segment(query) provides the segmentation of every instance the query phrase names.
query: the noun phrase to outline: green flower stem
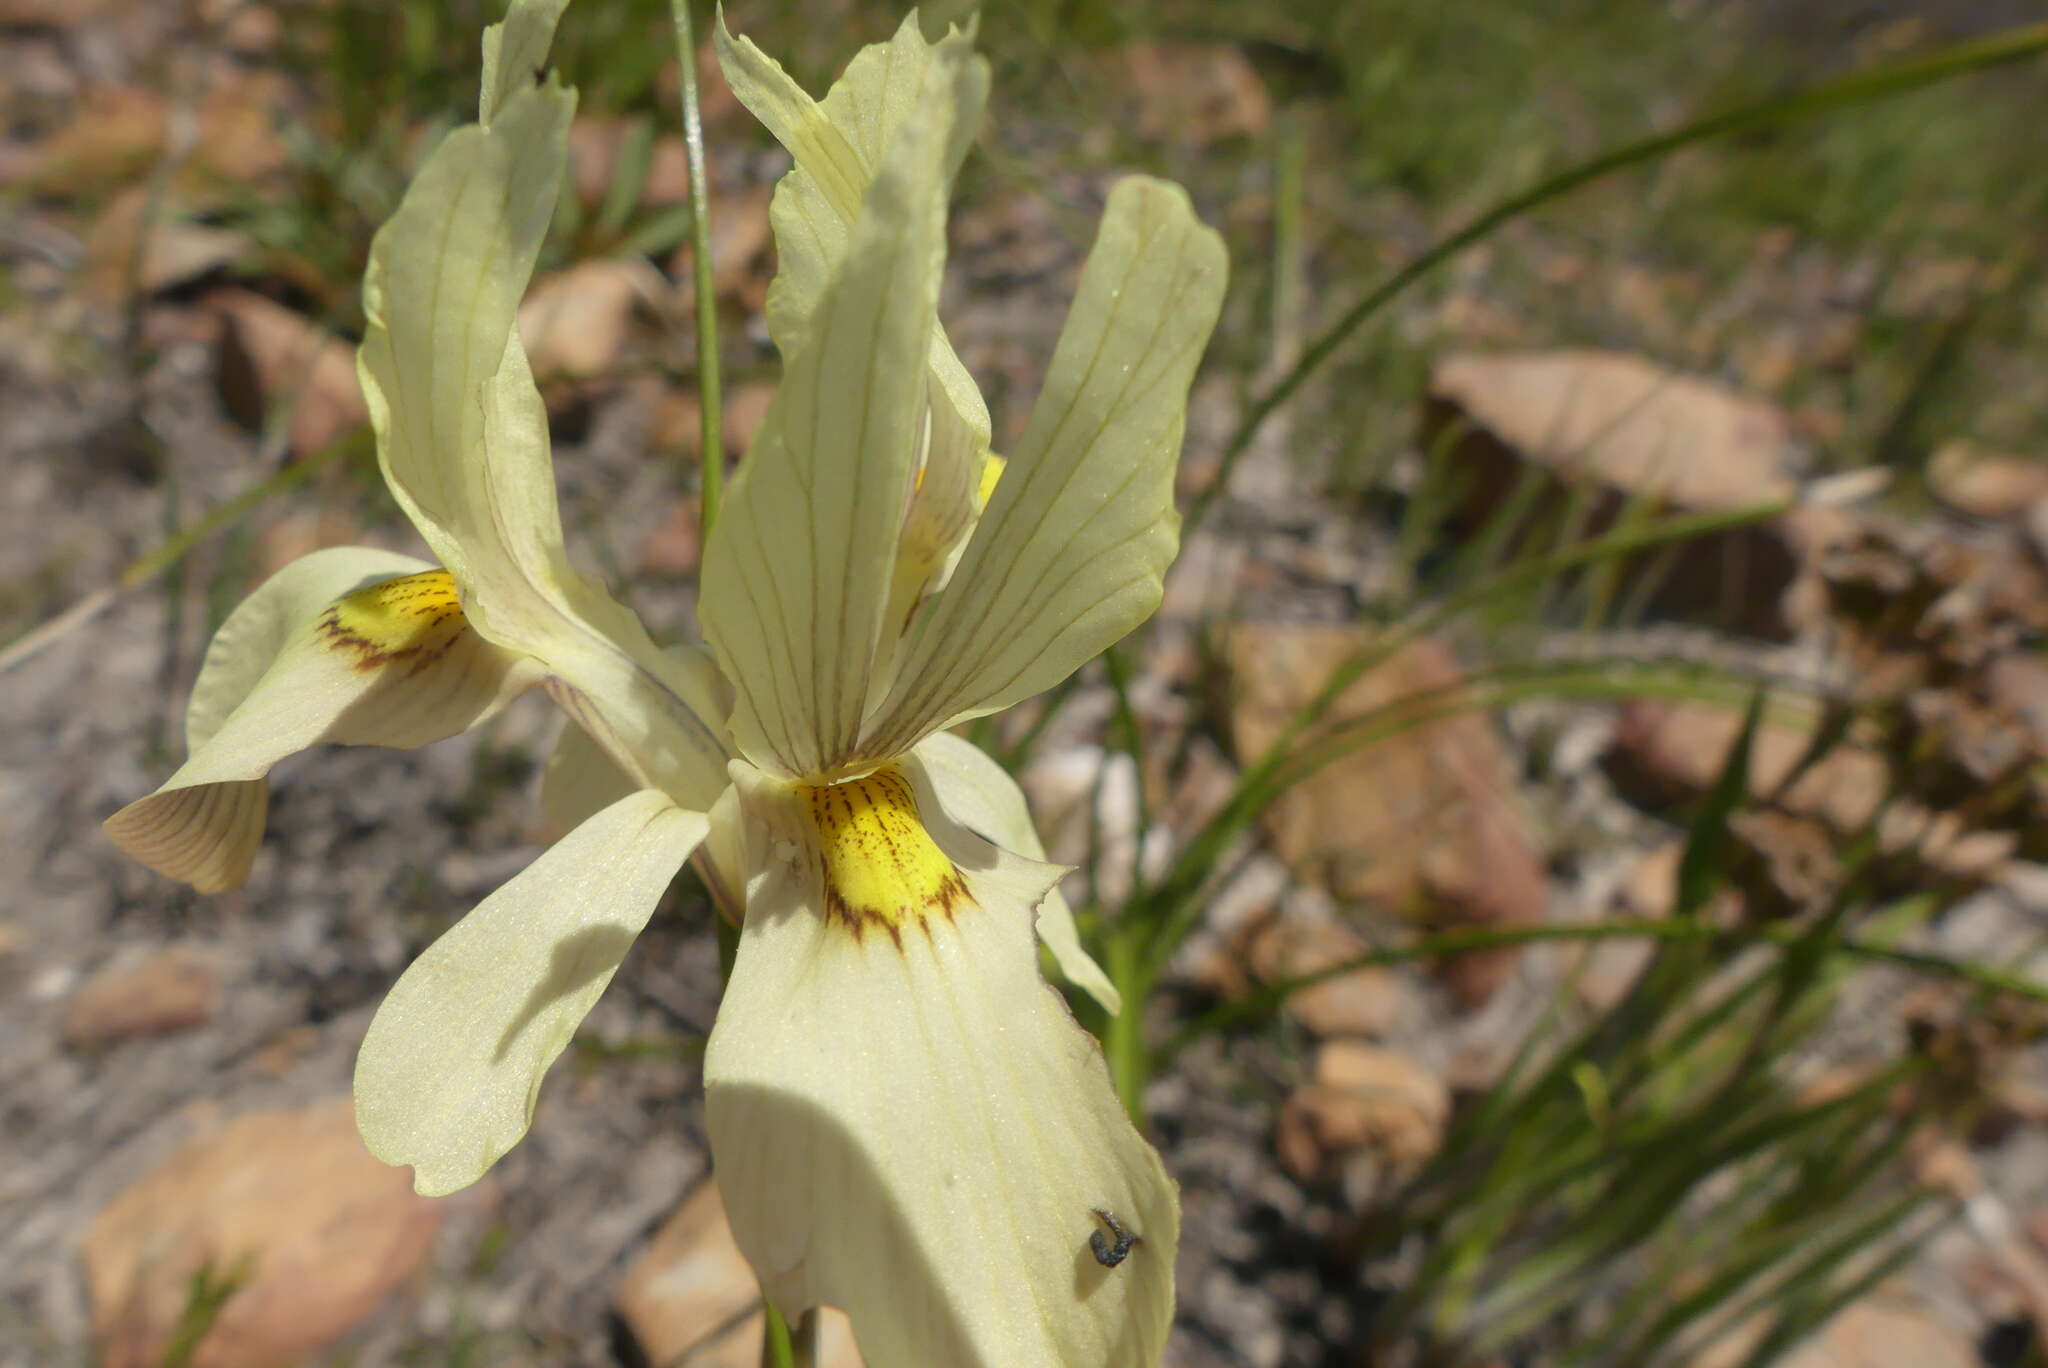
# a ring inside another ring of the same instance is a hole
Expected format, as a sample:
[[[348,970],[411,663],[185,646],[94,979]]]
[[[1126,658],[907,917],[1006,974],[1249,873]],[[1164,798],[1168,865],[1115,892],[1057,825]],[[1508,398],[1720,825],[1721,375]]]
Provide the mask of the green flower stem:
[[[1787,947],[1808,941],[1811,929],[1779,925],[1735,929],[1712,926],[1692,918],[1676,917],[1662,920],[1624,919],[1593,923],[1543,925],[1459,930],[1375,950],[1310,973],[1266,984],[1233,1001],[1218,1006],[1184,1027],[1153,1055],[1161,1062],[1203,1035],[1267,1015],[1297,991],[1362,969],[1436,958],[1479,950],[1549,941],[1600,941],[1618,939],[1728,943],[1750,941]],[[1986,990],[2048,1003],[2048,983],[2009,969],[1899,947],[1864,938],[1836,935],[1826,938],[1822,948],[1831,954],[1895,964],[1939,977],[1960,980]]]
[[[1516,219],[1599,179],[1655,160],[1694,143],[1746,133],[1899,95],[1982,69],[2025,59],[2048,50],[2048,24],[2038,22],[1947,47],[1935,53],[1820,83],[1794,93],[1710,114],[1675,129],[1622,145],[1549,176],[1499,202],[1401,267],[1347,310],[1250,408],[1226,445],[1215,474],[1194,501],[1183,524],[1182,538],[1190,538],[1226,486],[1235,466],[1265,422],[1294,396],[1304,382],[1380,309],[1443,262]]]
[[[1143,1092],[1151,1071],[1151,1059],[1143,1032],[1144,1007],[1153,986],[1153,969],[1144,962],[1145,938],[1139,929],[1119,926],[1107,946],[1105,971],[1122,997],[1122,1010],[1105,1019],[1103,1037],[1104,1051],[1121,1104],[1142,1131],[1145,1124]]]
[[[669,0],[678,51],[682,114],[692,211],[690,228],[698,338],[698,379],[701,431],[701,535],[708,541],[722,495],[723,453],[720,366],[717,312],[709,231],[710,205],[701,118],[693,25],[687,0]]]
[[[761,1356],[761,1368],[797,1368],[797,1361],[789,1327],[773,1304],[764,1297],[762,1304],[764,1319],[764,1334]]]

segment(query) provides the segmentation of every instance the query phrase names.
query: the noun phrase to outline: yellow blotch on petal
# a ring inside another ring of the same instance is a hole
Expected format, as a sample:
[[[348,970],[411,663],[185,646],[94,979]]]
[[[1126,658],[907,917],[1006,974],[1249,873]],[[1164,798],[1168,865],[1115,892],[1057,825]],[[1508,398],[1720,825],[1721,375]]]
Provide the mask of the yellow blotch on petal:
[[[800,788],[799,795],[822,855],[826,912],[859,937],[871,926],[881,926],[899,945],[904,928],[923,925],[934,915],[951,920],[957,908],[971,903],[963,878],[925,830],[910,783],[896,766],[885,766],[867,775],[831,785]]]
[[[976,493],[976,512],[984,511],[1007,465],[1007,459],[991,451],[985,458]]]
[[[387,580],[356,591],[330,605],[322,617],[318,633],[335,650],[353,655],[357,669],[369,670],[407,661],[415,673],[440,657],[469,629],[453,578],[449,571],[436,569]]]

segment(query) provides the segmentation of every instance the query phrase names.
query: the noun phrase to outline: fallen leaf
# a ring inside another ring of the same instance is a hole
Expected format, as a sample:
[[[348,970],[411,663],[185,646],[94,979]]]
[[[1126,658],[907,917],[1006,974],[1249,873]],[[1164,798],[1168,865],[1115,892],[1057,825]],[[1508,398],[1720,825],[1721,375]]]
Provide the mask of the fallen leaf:
[[[289,407],[288,448],[295,455],[309,455],[368,422],[368,412],[357,377],[352,347],[311,320],[253,291],[234,288],[210,292],[201,303],[225,321],[219,357],[219,381],[224,404],[237,421],[263,431],[274,408]]]
[[[1373,1166],[1375,1183],[1412,1173],[1439,1149],[1450,1114],[1450,1093],[1441,1079],[1404,1054],[1350,1040],[1333,1040],[1319,1047],[1312,1078],[1284,1102],[1277,1122],[1276,1145],[1282,1165],[1301,1182],[1326,1180],[1346,1161],[1361,1156]]]
[[[660,294],[666,285],[645,261],[613,258],[582,260],[567,270],[539,278],[520,305],[517,316],[520,335],[537,379],[588,378],[612,370],[624,351],[637,301],[646,293]]]
[[[1774,406],[1700,378],[1671,371],[1639,357],[1589,348],[1495,353],[1455,353],[1441,358],[1432,369],[1423,416],[1423,445],[1455,462],[1468,491],[1459,516],[1473,526],[1499,512],[1533,469],[1555,480],[1560,510],[1567,490],[1591,499],[1583,511],[1585,533],[1601,532],[1631,506],[1649,502],[1683,512],[1730,511],[1797,496],[1793,466],[1799,447],[1789,418]],[[1803,575],[1805,535],[1781,520],[1687,540],[1659,581],[1652,607],[1670,615],[1705,618],[1758,635],[1782,638],[1794,629],[1782,601]]]
[[[147,186],[131,186],[116,195],[97,215],[86,236],[86,267],[88,284],[102,300],[120,300],[132,283],[142,294],[154,294],[189,283],[235,262],[252,249],[252,241],[237,231],[182,219],[179,206],[158,202],[152,211],[153,196]],[[144,231],[145,217],[152,220]]]
[[[1240,997],[1255,987],[1316,974],[1364,956],[1371,948],[1364,938],[1347,926],[1325,918],[1289,914],[1275,908],[1251,920],[1226,939],[1202,977],[1223,996]],[[1378,1038],[1390,1034],[1415,1005],[1405,982],[1386,966],[1366,966],[1325,979],[1290,994],[1284,1007],[1288,1014],[1318,1036]]]
[[[1544,919],[1548,878],[1515,792],[1508,756],[1486,718],[1461,713],[1414,725],[1330,763],[1274,801],[1263,818],[1274,849],[1302,878],[1320,884],[1342,899],[1373,903],[1427,928],[1530,925]],[[1236,688],[1231,731],[1240,759],[1262,756],[1341,664],[1371,645],[1372,633],[1357,628],[1244,623],[1232,628],[1225,648]],[[1312,737],[1417,693],[1441,702],[1463,677],[1447,648],[1425,638],[1408,644],[1344,690]],[[1485,1001],[1511,971],[1515,950],[1462,955],[1445,966],[1453,988],[1469,1006]]]

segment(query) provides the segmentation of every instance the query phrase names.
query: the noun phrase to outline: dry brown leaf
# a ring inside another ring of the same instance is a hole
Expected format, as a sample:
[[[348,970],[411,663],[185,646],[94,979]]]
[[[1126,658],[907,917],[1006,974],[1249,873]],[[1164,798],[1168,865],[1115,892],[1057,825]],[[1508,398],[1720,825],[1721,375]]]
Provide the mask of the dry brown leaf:
[[[1795,496],[1798,443],[1788,416],[1768,403],[1627,354],[1585,348],[1444,356],[1433,367],[1423,417],[1423,442],[1433,450],[1447,446],[1468,491],[1459,516],[1473,525],[1498,512],[1531,470],[1543,472],[1565,490],[1589,497],[1585,530],[1598,533],[1629,507],[1648,501],[1684,512],[1730,511]],[[1689,540],[1659,581],[1654,608],[1679,616],[1698,616],[1762,636],[1785,637],[1796,627],[1783,601],[1804,574],[1805,535],[1781,521]]]
[[[553,378],[584,379],[602,374],[614,368],[625,350],[636,303],[645,294],[659,294],[666,285],[645,261],[598,257],[579,262],[566,270],[538,278],[518,309],[518,327],[536,378],[543,381]]]
[[[135,185],[120,191],[96,216],[86,235],[87,284],[102,301],[119,300],[132,284],[146,295],[188,284],[245,256],[254,246],[247,236],[236,231],[182,219],[178,206],[158,202],[152,210],[152,194],[147,186]],[[152,219],[144,232],[144,218]]]
[[[1939,500],[1958,511],[1984,519],[2007,519],[2021,516],[2036,502],[2048,498],[2048,463],[1990,450],[1970,441],[1953,441],[1940,448],[1930,460],[1926,473],[1929,488]]]
[[[219,359],[219,378],[224,404],[238,421],[262,431],[275,408],[288,407],[291,415],[287,432],[289,451],[300,456],[311,454],[367,422],[368,412],[356,374],[353,348],[312,321],[264,296],[242,289],[222,289],[208,294],[201,303],[225,321]]]
[[[1326,766],[1268,807],[1264,822],[1275,850],[1301,877],[1323,885],[1342,899],[1372,902],[1427,927],[1531,925],[1544,919],[1548,877],[1513,789],[1512,766],[1486,718],[1463,713],[1413,726]],[[1262,755],[1338,666],[1371,644],[1371,633],[1356,628],[1247,623],[1232,628],[1226,647],[1236,692],[1231,731],[1240,758]],[[1432,640],[1409,643],[1346,690],[1329,711],[1326,726],[1336,726],[1411,695],[1452,688],[1463,677],[1447,649]],[[1468,1005],[1485,1001],[1510,971],[1515,951],[1489,951],[1460,957],[1446,966],[1453,987]]]

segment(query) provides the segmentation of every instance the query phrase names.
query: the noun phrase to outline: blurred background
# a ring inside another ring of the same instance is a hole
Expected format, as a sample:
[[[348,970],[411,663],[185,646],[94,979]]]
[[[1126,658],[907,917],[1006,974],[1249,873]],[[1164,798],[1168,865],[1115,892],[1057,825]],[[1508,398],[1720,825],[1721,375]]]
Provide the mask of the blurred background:
[[[995,95],[956,200],[945,322],[994,409],[998,449],[1020,431],[1109,185],[1134,168],[1178,178],[1231,246],[1232,296],[1195,392],[1180,485],[1187,539],[1157,620],[1048,697],[972,730],[1022,778],[1087,933],[1128,1003],[1114,1024],[1074,1004],[1184,1192],[1174,1368],[1931,1367],[2048,1364],[2048,868],[2048,309],[2048,35],[2031,0],[1314,0],[1264,8],[1209,0],[1013,1],[980,17]],[[371,1009],[408,960],[550,839],[533,795],[560,719],[535,695],[485,729],[419,752],[331,750],[279,768],[267,842],[244,889],[202,899],[119,857],[97,824],[179,763],[184,699],[209,635],[240,596],[292,557],[334,543],[420,548],[377,477],[352,360],[366,247],[427,147],[473,113],[486,0],[0,0],[0,1365],[754,1365],[762,1336],[756,1293],[709,1181],[697,1074],[720,983],[711,912],[686,872],[544,1089],[533,1134],[479,1187],[437,1203],[361,1153],[345,1093]],[[549,400],[571,547],[668,640],[691,640],[702,450],[677,52],[662,0],[577,0],[555,53],[582,98],[563,203],[520,323]],[[744,450],[777,374],[761,311],[773,264],[766,203],[786,159],[729,95],[701,51],[727,460]],[[818,93],[861,44],[886,38],[904,11],[878,0],[734,0],[727,16]]]

